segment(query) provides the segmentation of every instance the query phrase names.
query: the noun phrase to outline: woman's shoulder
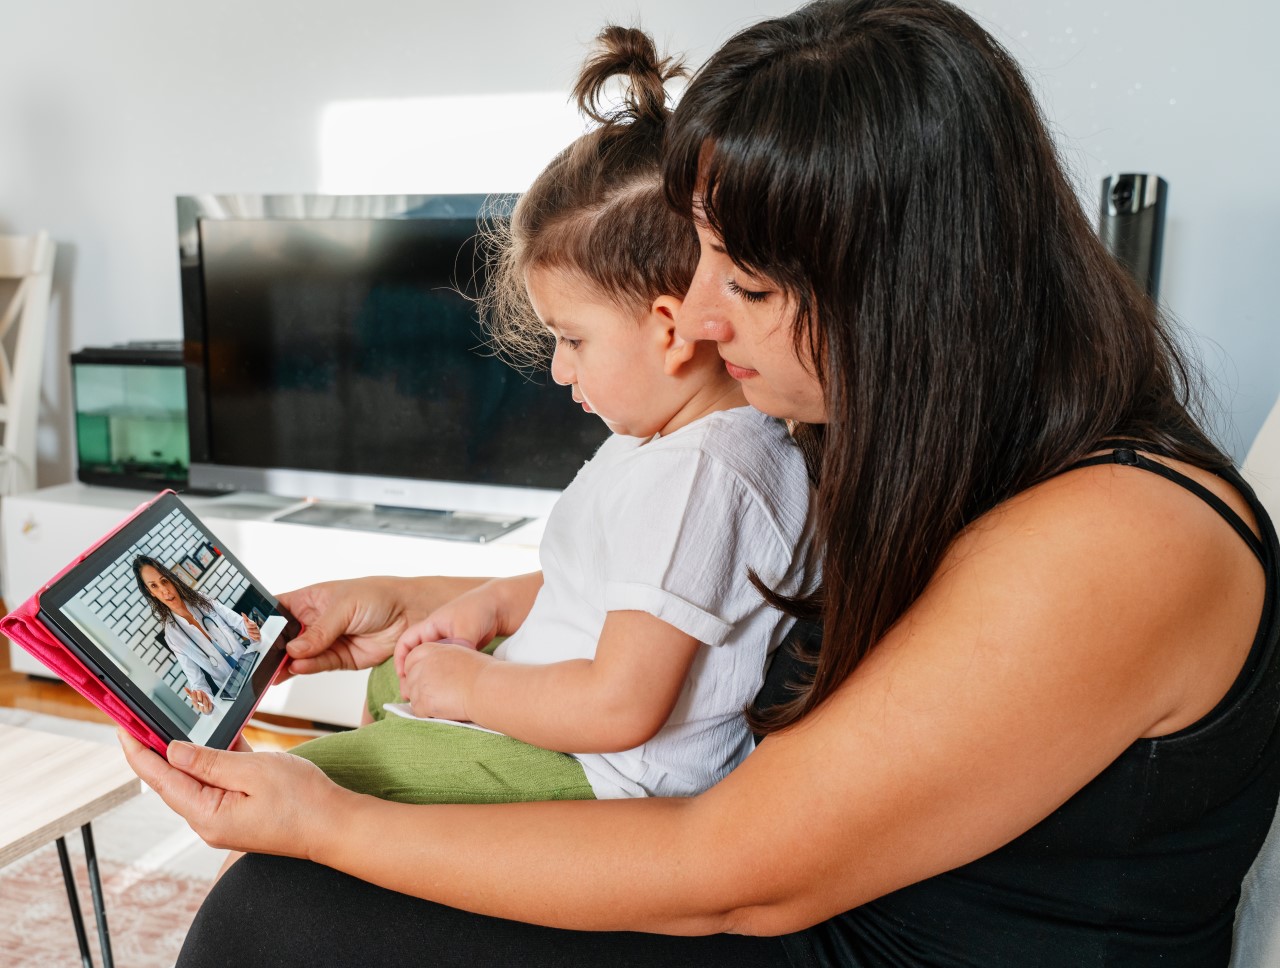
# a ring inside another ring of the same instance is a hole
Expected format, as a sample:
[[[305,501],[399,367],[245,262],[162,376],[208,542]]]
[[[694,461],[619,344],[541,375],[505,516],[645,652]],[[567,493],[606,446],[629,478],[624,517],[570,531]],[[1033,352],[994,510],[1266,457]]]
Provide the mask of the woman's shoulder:
[[[1055,651],[1051,661],[1088,664],[1099,675],[1140,676],[1147,685],[1154,714],[1141,735],[1162,735],[1189,724],[1212,708],[1235,680],[1257,631],[1268,579],[1252,549],[1215,507],[1190,488],[1138,466],[1109,463],[1069,470],[1016,495],[975,522],[954,543],[926,593],[999,610],[1006,617],[990,621],[1018,628],[1020,612],[1035,624],[1027,633]],[[1257,533],[1257,521],[1247,499],[1229,481],[1194,466],[1153,456],[1148,458],[1215,496]]]
[[[1085,542],[1099,550],[1112,546],[1119,565],[1134,555],[1167,558],[1179,549],[1191,552],[1187,558],[1201,558],[1204,551],[1213,547],[1233,557],[1247,547],[1218,510],[1192,488],[1205,490],[1241,518],[1257,537],[1259,524],[1248,500],[1229,480],[1187,463],[1144,454],[1146,468],[1129,462],[1111,462],[1071,468],[1019,493],[980,518],[957,538],[956,549],[961,557],[992,542],[1003,545],[1019,538],[1030,543],[1057,541],[1066,544]],[[1154,471],[1168,470],[1178,481]]]
[[[938,581],[959,567],[1009,572],[1011,581],[1045,572],[1067,579],[1076,573],[1092,585],[1101,579],[1125,577],[1125,591],[1136,599],[1145,592],[1162,601],[1179,587],[1190,594],[1205,593],[1228,575],[1243,572],[1262,578],[1255,554],[1218,510],[1190,487],[1141,467],[1122,463],[1106,463],[1067,470],[1021,492],[979,518],[958,536],[938,573]],[[1216,497],[1258,535],[1258,521],[1247,499],[1228,480],[1192,465],[1152,456],[1147,459]],[[1107,597],[1099,587],[1098,598]]]

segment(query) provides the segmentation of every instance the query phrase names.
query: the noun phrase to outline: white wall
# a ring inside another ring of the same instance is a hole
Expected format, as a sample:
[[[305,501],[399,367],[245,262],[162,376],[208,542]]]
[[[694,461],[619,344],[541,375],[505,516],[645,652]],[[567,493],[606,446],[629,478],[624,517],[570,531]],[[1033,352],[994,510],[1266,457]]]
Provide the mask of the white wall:
[[[1280,256],[1280,106],[1275,38],[1280,32],[1280,6],[1260,0],[1224,0],[1211,4],[1181,0],[1052,0],[1033,4],[1019,0],[965,0],[964,5],[1004,42],[1036,80],[1044,108],[1090,211],[1097,211],[1102,177],[1120,171],[1155,172],[1170,182],[1160,298],[1163,305],[1193,336],[1224,413],[1218,431],[1228,449],[1241,460],[1280,391],[1280,318],[1273,285]]]
[[[591,37],[605,21],[639,22],[697,65],[737,27],[796,6],[787,0],[561,0],[554,4],[372,0],[229,0],[215,5],[139,0],[59,0],[50,4],[0,0],[5,55],[0,60],[0,232],[51,231],[60,244],[54,331],[48,350],[39,478],[46,485],[73,475],[67,353],[84,345],[181,336],[173,197],[182,193],[353,190],[459,191],[458,172],[503,172],[515,183],[540,164],[548,149],[538,127],[512,139],[510,117],[441,135],[439,148],[402,132],[370,130],[378,118],[444,117],[457,95],[543,94],[566,91]],[[1280,24],[1277,7],[1247,0],[1203,4],[1092,0],[966,0],[965,4],[1002,38],[1033,74],[1091,210],[1103,175],[1120,169],[1158,172],[1171,183],[1162,293],[1167,306],[1210,347],[1208,369],[1222,381],[1233,450],[1241,455],[1280,388],[1276,312],[1268,301],[1267,275],[1280,260],[1280,188],[1270,177],[1280,154],[1270,42]],[[370,183],[354,185],[350,157],[335,159],[343,144],[370,157]],[[373,170],[372,159],[387,158],[395,145],[411,164]],[[417,185],[389,184],[417,171]]]

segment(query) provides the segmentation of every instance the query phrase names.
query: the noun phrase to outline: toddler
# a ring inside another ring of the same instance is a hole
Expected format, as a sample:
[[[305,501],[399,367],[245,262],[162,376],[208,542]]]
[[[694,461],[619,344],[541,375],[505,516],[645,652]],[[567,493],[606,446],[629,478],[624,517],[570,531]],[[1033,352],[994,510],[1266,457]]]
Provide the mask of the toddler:
[[[753,747],[742,711],[761,687],[767,661],[792,621],[765,603],[753,580],[787,596],[810,590],[809,481],[801,454],[780,422],[751,409],[711,343],[686,343],[675,334],[674,320],[699,258],[694,228],[666,206],[660,179],[660,145],[669,112],[664,84],[683,69],[659,58],[651,40],[639,30],[611,26],[600,35],[600,50],[586,65],[573,94],[597,126],[561,152],[519,200],[497,243],[498,254],[482,309],[496,345],[519,364],[550,355],[550,376],[614,432],[563,493],[548,518],[540,549],[541,572],[487,582],[440,609],[401,636],[393,658],[370,674],[370,725],[297,747],[342,786],[405,802],[472,802],[694,795],[729,773]],[[602,110],[603,86],[619,74],[628,82],[621,108]],[[385,705],[406,701],[416,719],[387,715]],[[477,649],[508,635],[490,655]]]

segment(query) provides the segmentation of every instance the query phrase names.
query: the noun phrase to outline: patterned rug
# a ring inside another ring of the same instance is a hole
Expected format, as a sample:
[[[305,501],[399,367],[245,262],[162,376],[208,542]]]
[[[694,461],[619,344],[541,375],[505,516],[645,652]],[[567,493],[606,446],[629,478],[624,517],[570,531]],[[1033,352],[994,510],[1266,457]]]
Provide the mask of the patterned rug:
[[[122,968],[169,968],[174,962],[188,927],[225,855],[204,845],[160,799],[144,788],[145,792],[93,821],[94,846],[98,857],[113,959]],[[8,968],[76,968],[81,962],[56,847],[51,844],[0,870],[0,964]],[[0,707],[0,723],[115,744],[113,728]],[[81,838],[77,832],[66,838],[79,892],[79,902],[95,966],[102,964]]]
[[[161,870],[145,871],[104,859],[99,863],[114,964],[122,966],[171,966],[179,952],[187,929],[208,888],[207,880]],[[55,847],[51,845],[0,871],[3,916],[0,920],[0,960],[11,968],[75,966],[81,962]],[[102,964],[95,923],[90,906],[87,875],[82,855],[72,861],[80,891],[80,904],[94,964]]]

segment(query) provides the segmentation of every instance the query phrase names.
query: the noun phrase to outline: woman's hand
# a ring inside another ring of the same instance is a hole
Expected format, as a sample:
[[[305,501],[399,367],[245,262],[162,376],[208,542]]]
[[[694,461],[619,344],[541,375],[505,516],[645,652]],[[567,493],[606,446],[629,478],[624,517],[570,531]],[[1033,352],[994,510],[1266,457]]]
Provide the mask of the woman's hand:
[[[320,583],[278,596],[280,603],[304,625],[304,631],[285,646],[293,661],[287,667],[290,674],[307,674],[338,669],[355,670],[376,666],[390,656],[397,640],[408,625],[404,603],[396,593],[396,586],[377,578]]]
[[[259,642],[261,638],[261,632],[259,626],[250,619],[247,614],[241,612],[241,616],[245,624],[246,633],[249,639],[254,642]]]
[[[392,655],[396,642],[409,626],[458,595],[484,583],[485,578],[407,578],[378,577],[319,583],[279,596],[280,603],[304,625],[304,631],[285,646],[293,661],[286,666],[286,674],[308,674],[339,669],[354,670],[374,667]]]
[[[211,697],[204,690],[193,690],[187,687],[183,687],[185,692],[189,698],[193,706],[198,713],[206,715],[212,713],[214,707]]]
[[[208,845],[219,848],[306,858],[328,830],[340,828],[340,803],[347,794],[309,761],[284,753],[253,753],[243,741],[237,743],[235,752],[211,749],[184,743],[171,743],[168,748],[168,762],[124,732],[117,733],[129,765]]]
[[[497,660],[464,644],[437,642],[425,642],[411,650],[404,656],[400,690],[409,702],[415,716],[470,721],[468,702],[478,678],[486,667]]]

